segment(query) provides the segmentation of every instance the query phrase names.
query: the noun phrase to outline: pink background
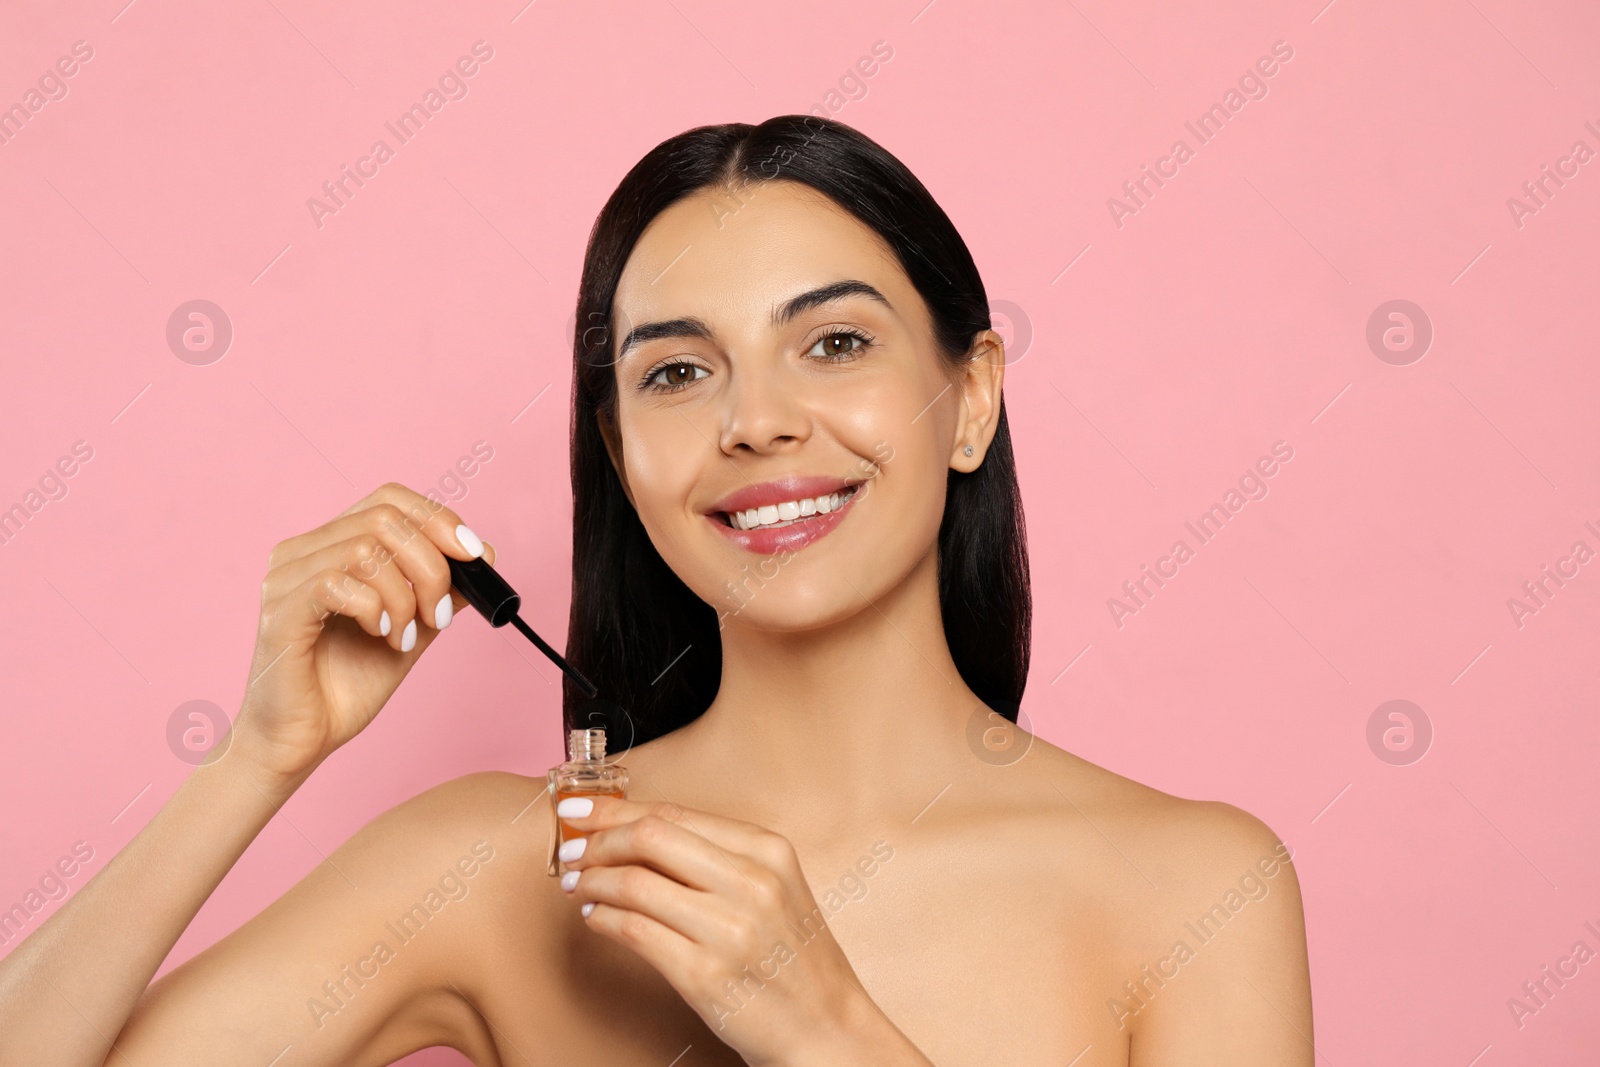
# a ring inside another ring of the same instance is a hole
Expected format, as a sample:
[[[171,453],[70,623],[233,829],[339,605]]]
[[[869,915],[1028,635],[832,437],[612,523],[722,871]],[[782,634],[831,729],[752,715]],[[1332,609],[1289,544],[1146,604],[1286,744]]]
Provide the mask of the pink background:
[[[832,109],[897,155],[929,186],[970,245],[1013,344],[1007,391],[1028,515],[1037,617],[1025,714],[1036,733],[1097,763],[1177,795],[1225,800],[1258,814],[1294,847],[1305,894],[1320,1063],[1591,1064],[1600,1059],[1600,963],[1590,964],[1519,1030],[1505,1002],[1600,920],[1595,704],[1600,562],[1591,561],[1519,628],[1506,603],[1581,540],[1600,551],[1594,321],[1600,161],[1588,162],[1519,226],[1507,202],[1581,141],[1600,152],[1600,13],[1573,0],[1187,5],[1110,3],[829,3],[757,8],[724,0],[346,4],[10,3],[0,15],[0,105],[17,101],[80,39],[94,55],[0,152],[5,419],[0,420],[0,508],[16,503],[81,439],[94,454],[0,551],[4,740],[0,747],[0,908],[14,904],[79,839],[94,847],[94,873],[158,810],[190,770],[166,745],[168,716],[190,699],[238,709],[268,550],[390,479],[426,490],[483,440],[494,450],[454,505],[497,549],[535,630],[561,644],[569,584],[568,339],[584,240],[604,197],[651,145],[695,125]],[[482,768],[538,773],[560,757],[555,671],[518,638],[470,618],[431,650],[371,729],[327,763],[263,832],[177,945],[170,967],[254,915],[378,812],[438,782]],[[305,203],[375,140],[479,39],[495,50],[455,99],[319,229]],[[172,312],[194,298],[215,301],[233,323],[232,347],[209,366],[180,361],[165,339]],[[1419,304],[1435,331],[1427,353],[1404,366],[1380,360],[1365,338],[1370,315],[1393,298]],[[1419,705],[1435,733],[1423,759],[1393,766],[1368,747],[1368,717],[1395,698]],[[1184,530],[1280,439],[1294,454],[1209,545]],[[1281,39],[1294,54],[1206,145],[1185,129]],[[1106,602],[1182,537],[1196,555],[1120,628]],[[1195,155],[1119,227],[1106,203],[1182,136]],[[878,40],[894,52],[850,97],[827,95]]]

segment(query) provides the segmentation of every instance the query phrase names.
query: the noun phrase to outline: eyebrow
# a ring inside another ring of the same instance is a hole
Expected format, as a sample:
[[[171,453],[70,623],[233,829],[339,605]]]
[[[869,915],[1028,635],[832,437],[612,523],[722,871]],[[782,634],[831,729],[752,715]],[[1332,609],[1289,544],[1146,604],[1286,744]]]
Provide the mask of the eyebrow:
[[[807,310],[852,296],[867,297],[894,312],[893,306],[877,288],[861,280],[847,279],[820,286],[793,297],[774,308],[771,317],[773,328],[781,327]],[[714,333],[703,320],[695,317],[684,317],[642,324],[629,331],[620,348],[617,358],[619,362],[633,347],[664,338],[696,337],[711,340]]]

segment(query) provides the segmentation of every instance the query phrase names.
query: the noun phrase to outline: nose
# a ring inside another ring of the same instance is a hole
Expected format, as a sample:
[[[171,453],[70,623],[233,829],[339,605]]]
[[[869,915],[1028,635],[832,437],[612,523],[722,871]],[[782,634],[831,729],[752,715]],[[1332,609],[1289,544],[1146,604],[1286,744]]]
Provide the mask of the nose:
[[[726,455],[742,453],[769,454],[796,447],[811,436],[811,418],[800,398],[799,383],[787,379],[780,361],[749,360],[732,371],[730,386],[723,394],[724,409],[719,445]]]

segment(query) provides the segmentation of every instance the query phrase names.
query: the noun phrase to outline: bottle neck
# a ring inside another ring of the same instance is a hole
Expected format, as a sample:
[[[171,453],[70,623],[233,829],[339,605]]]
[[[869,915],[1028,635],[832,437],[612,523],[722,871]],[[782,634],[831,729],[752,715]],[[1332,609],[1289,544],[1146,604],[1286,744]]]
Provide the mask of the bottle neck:
[[[602,761],[605,754],[606,746],[605,730],[601,728],[571,730],[569,738],[570,757],[572,761]]]

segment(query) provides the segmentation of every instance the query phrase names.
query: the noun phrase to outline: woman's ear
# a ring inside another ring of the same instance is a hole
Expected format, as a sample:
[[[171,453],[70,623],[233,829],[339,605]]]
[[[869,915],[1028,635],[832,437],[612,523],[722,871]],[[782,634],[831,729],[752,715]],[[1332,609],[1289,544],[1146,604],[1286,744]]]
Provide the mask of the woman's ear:
[[[957,470],[970,473],[978,468],[996,431],[1000,408],[1005,364],[1004,340],[998,332],[991,329],[978,334],[957,373],[955,384],[960,391],[961,407],[949,466]]]
[[[609,456],[629,503],[637,509],[627,478],[620,440],[614,424],[605,411],[598,411],[596,415],[597,424]]]

